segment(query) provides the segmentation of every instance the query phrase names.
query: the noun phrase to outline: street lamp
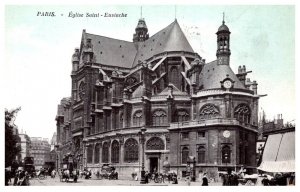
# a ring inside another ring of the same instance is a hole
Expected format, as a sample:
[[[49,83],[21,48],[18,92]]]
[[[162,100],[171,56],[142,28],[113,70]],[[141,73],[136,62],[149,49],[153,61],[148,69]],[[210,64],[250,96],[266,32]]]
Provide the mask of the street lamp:
[[[59,162],[58,164],[59,159],[58,154],[59,144],[57,144],[55,145],[56,153],[56,170],[58,173]]]
[[[258,149],[259,155],[257,165],[261,165],[260,164],[262,160],[262,156],[263,150],[264,148],[262,144],[261,143]]]
[[[142,166],[141,175],[141,179],[140,183],[142,184],[146,184],[145,179],[144,160],[145,152],[144,152],[145,136],[146,128],[144,127],[143,126],[139,132],[140,140],[140,141],[142,145]]]

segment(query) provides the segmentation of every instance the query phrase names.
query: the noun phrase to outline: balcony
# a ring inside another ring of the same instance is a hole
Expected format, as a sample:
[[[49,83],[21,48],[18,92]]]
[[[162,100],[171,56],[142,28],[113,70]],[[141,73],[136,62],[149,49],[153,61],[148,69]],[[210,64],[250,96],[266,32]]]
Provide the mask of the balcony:
[[[209,119],[194,121],[176,122],[170,124],[170,130],[175,129],[189,128],[198,127],[216,126],[221,125],[229,126],[231,125],[236,126],[240,126],[250,130],[258,132],[257,131],[257,126],[256,126],[242,122],[239,121],[234,118],[211,118],[213,119]]]

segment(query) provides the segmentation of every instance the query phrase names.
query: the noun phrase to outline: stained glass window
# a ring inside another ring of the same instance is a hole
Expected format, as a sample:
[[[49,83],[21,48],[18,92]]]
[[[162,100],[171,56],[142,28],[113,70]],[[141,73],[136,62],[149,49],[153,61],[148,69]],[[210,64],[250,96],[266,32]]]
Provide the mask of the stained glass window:
[[[146,147],[147,150],[164,150],[165,146],[164,148],[164,143],[162,139],[158,137],[154,137],[150,138],[147,142]]]
[[[119,163],[119,142],[115,140],[112,142],[111,153],[111,162],[114,163]]]
[[[219,111],[218,107],[212,104],[207,104],[203,106],[200,110],[200,119],[210,119],[218,116],[219,115]]]
[[[138,160],[138,143],[135,139],[131,138],[130,138],[126,140],[124,147],[125,154],[124,157],[124,161],[127,162],[137,162]]]
[[[94,163],[99,163],[100,157],[100,144],[98,144],[100,143],[96,144],[95,148],[94,151],[95,149],[94,154]]]
[[[138,127],[142,125],[142,111],[138,111],[134,113],[133,118],[133,126],[137,126]]]
[[[107,142],[106,141],[103,145],[102,150],[102,163],[108,163],[109,161],[109,146]]]
[[[250,119],[251,113],[249,112],[251,112],[249,107],[247,106],[249,105],[243,104],[239,104],[234,110],[234,118],[235,118],[239,121],[247,123],[250,123]]]
[[[154,126],[165,125],[167,122],[167,117],[166,112],[160,109],[161,110],[156,110],[152,115],[152,121]]]

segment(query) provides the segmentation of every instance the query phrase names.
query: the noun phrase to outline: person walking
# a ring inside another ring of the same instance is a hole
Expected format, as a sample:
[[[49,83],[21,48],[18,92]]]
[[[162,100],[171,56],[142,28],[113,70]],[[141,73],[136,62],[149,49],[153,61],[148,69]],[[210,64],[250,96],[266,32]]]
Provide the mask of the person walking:
[[[202,186],[208,186],[208,180],[205,172],[202,179]]]

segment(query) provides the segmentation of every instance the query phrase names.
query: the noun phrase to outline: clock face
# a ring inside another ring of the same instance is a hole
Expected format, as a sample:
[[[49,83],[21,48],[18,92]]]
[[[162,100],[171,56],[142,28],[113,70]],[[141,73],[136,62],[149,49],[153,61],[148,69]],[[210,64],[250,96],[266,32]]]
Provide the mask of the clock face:
[[[230,131],[226,130],[223,132],[223,136],[226,138],[229,138],[230,136]]]
[[[232,82],[230,80],[226,80],[223,84],[223,86],[227,89],[231,88],[232,86]]]

